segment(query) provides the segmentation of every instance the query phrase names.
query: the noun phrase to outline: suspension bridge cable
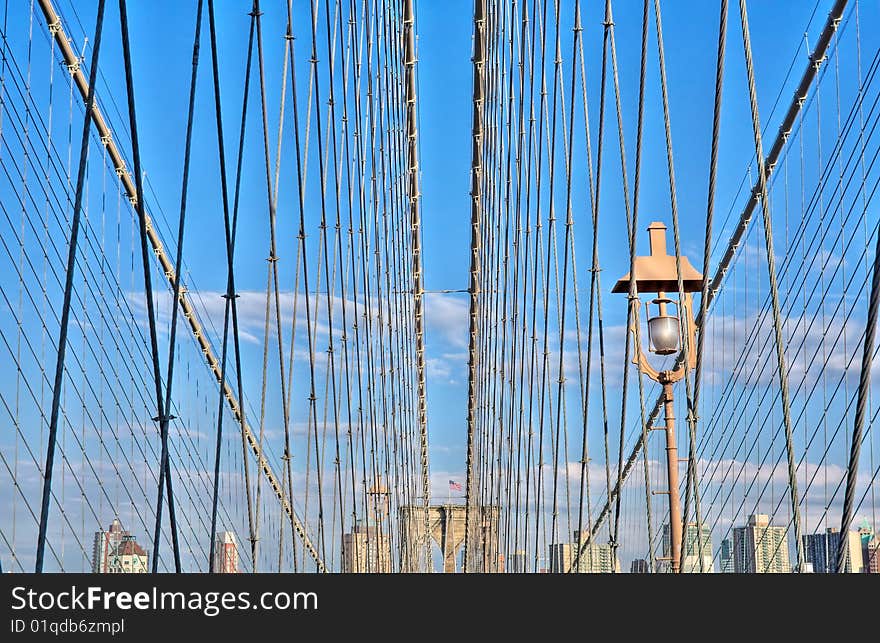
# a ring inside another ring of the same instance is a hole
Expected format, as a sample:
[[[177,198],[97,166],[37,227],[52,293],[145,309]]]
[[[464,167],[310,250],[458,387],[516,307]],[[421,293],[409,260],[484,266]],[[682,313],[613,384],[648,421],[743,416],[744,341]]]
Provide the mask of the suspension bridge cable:
[[[171,481],[170,468],[168,461],[168,422],[163,401],[161,372],[159,362],[158,345],[152,287],[143,193],[140,153],[137,131],[134,90],[132,73],[126,0],[120,0],[119,5],[128,105],[136,195],[136,208],[140,225],[141,252],[143,267],[151,350],[159,416],[153,420],[160,421],[162,445],[160,461],[155,533],[153,547],[152,572],[157,572],[160,547],[161,518],[164,486],[168,485],[168,501],[176,568],[179,573],[179,546],[175,535],[177,530]]]
[[[480,262],[482,165],[481,160],[483,144],[483,69],[486,57],[484,39],[486,0],[474,0],[473,29],[474,37],[472,90],[473,94],[471,195],[471,231],[470,292],[468,368],[467,450],[466,467],[466,495],[464,557],[466,572],[470,562],[471,519],[475,483],[473,471],[474,447],[476,424],[476,396],[477,342],[479,331],[477,310],[480,302]]]
[[[831,41],[831,37],[838,27],[848,0],[836,0],[810,56],[811,62],[806,68],[796,89],[773,144],[765,160],[763,166],[769,180],[797,117],[806,101],[811,86],[817,75]],[[724,254],[709,285],[709,299],[707,309],[720,290],[725,276],[748,228],[758,201],[759,187],[756,183],[750,193],[750,197],[740,216],[740,220],[729,240]],[[642,440],[639,436],[623,467],[622,483],[626,480],[637,456],[642,447]],[[611,501],[609,497],[590,531],[595,532],[607,516]],[[659,413],[662,399],[657,399],[648,418],[648,424],[652,425]],[[616,496],[622,484],[612,490],[612,496]],[[704,320],[697,318],[696,325],[700,327]]]
[[[727,0],[720,0],[720,18],[717,55],[712,137],[709,174],[706,223],[704,239],[703,272],[707,270],[710,263],[712,247],[712,235],[721,115],[728,4]],[[683,528],[686,534],[688,512],[691,488],[696,489],[697,476],[695,455],[696,445],[696,425],[699,419],[699,407],[704,361],[703,355],[705,335],[706,313],[708,302],[708,281],[704,277],[702,285],[699,318],[702,322],[697,339],[692,406],[689,410],[688,418],[691,437],[689,444],[687,480],[685,500],[683,513],[685,521]],[[697,516],[698,553],[701,573],[705,571],[702,538],[702,518]],[[684,538],[685,547],[689,539]],[[683,550],[682,559],[686,555]]]
[[[232,320],[232,328],[239,399],[243,401],[238,321],[234,275],[234,255],[237,226],[238,201],[249,83],[253,42],[255,16],[251,15],[249,41],[246,66],[246,74],[240,134],[234,205],[231,222],[229,203],[220,93],[217,44],[213,0],[208,0],[210,35],[218,148],[218,157],[220,173],[227,261],[227,288],[225,300],[223,343],[221,363],[219,407],[223,405],[226,380],[226,359],[230,312]],[[209,548],[209,572],[215,573],[216,508],[219,494],[222,425],[223,417],[218,407],[217,438],[214,472],[214,488],[212,510],[212,523]],[[254,532],[253,511],[248,478],[246,484],[249,537],[252,547],[252,567],[257,563],[253,558]],[[243,455],[246,455],[244,439],[245,420],[243,410],[240,417],[243,437]],[[247,479],[247,457],[242,461]]]
[[[89,91],[86,100],[86,113],[84,118],[74,210],[72,218],[61,325],[57,353],[57,359],[50,419],[46,461],[44,473],[39,532],[36,550],[35,573],[42,573],[48,525],[48,518],[59,414],[61,390],[63,382],[64,367],[73,283],[86,163],[91,119],[90,115],[94,104],[94,84],[97,71],[102,31],[105,1],[99,0],[89,84]]]
[[[172,395],[173,369],[176,344],[177,316],[179,308],[178,304],[181,288],[181,281],[179,277],[181,273],[186,212],[193,121],[194,117],[195,93],[199,54],[199,49],[202,9],[203,2],[199,0],[196,12],[196,22],[193,49],[192,66],[185,146],[179,224],[176,249],[175,274],[169,344],[169,353],[164,407],[161,419],[161,434],[167,438]],[[180,561],[179,546],[174,544],[175,570],[180,574]],[[177,529],[172,529],[172,537],[177,540]],[[170,481],[170,464],[169,470],[164,473]],[[173,497],[169,487],[169,504]],[[157,514],[161,513],[157,506]]]
[[[785,360],[780,313],[771,217],[765,170],[753,66],[745,0],[740,0],[740,10],[750,98],[758,171],[758,181],[762,208],[773,317],[777,359],[777,367],[782,397],[783,419],[785,428],[786,446],[788,457],[788,472],[797,556],[797,572],[803,572],[803,545],[801,537],[801,527],[799,501],[795,471],[795,461],[790,413],[790,406],[788,386],[788,375]]]

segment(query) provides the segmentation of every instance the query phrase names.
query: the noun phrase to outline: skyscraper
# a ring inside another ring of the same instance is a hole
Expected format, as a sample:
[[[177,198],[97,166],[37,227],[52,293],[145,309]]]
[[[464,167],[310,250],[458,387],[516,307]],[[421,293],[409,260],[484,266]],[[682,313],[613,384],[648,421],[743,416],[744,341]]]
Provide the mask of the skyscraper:
[[[722,539],[720,553],[720,569],[721,573],[734,573],[734,563],[733,542],[731,538]]]
[[[641,558],[636,558],[631,563],[630,573],[649,573],[649,568],[648,561]]]
[[[388,573],[392,571],[391,567],[390,544],[387,536],[381,529],[373,526],[360,523],[355,525],[351,532],[343,534],[342,553],[343,558],[342,573]]]
[[[215,573],[238,573],[238,561],[237,542],[234,533],[229,530],[218,533],[215,546],[214,566],[213,567]]]
[[[129,532],[124,530],[119,519],[115,518],[107,530],[95,532],[93,544],[92,573],[148,573],[148,555]]]
[[[526,573],[527,569],[527,565],[526,550],[518,550],[510,555],[510,564],[508,567],[508,573]]]
[[[734,573],[790,573],[791,569],[786,528],[770,525],[769,515],[764,514],[754,514],[749,516],[747,526],[735,528],[733,536]]]
[[[696,523],[688,523],[685,541],[685,555],[681,562],[681,572],[686,573],[714,573],[714,568],[712,554],[711,529],[703,524],[701,538],[698,538],[698,529]],[[663,556],[668,559],[671,555],[671,545],[669,523],[663,525]],[[701,570],[700,557],[700,539],[702,543],[702,555],[703,561]],[[661,571],[670,571],[671,567],[667,562]]]
[[[867,556],[864,562],[864,571],[867,573],[876,574],[880,574],[880,540],[875,536],[868,544],[866,548]]]
[[[866,522],[859,530],[861,542],[863,569],[864,573],[870,573],[875,574],[880,573],[880,541],[874,533],[874,530]]]
[[[831,527],[826,529],[825,533],[807,534],[802,536],[805,558],[806,562],[812,563],[814,573],[835,573],[839,549],[841,541],[845,541],[845,546],[847,550],[845,573],[861,573],[863,569],[862,558],[862,548],[860,534],[855,531],[849,531],[846,537],[842,538],[838,528]]]
[[[577,557],[577,573],[620,573],[620,565],[610,544],[590,543],[580,545],[579,532],[574,531],[574,542],[568,543],[555,543],[549,545],[550,573],[569,573]],[[579,557],[578,552],[579,546],[581,550]]]

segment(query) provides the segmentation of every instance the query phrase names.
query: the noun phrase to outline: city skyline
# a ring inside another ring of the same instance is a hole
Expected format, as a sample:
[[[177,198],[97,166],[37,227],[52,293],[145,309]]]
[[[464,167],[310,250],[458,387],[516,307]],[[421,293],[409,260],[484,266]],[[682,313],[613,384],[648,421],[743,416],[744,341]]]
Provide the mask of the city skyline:
[[[725,3],[342,0],[305,3],[34,0],[7,4],[0,43],[0,360],[0,560],[0,571],[303,572],[621,572],[802,573],[876,569],[880,380],[871,377],[876,350],[880,224],[877,217],[880,5],[854,0]]]

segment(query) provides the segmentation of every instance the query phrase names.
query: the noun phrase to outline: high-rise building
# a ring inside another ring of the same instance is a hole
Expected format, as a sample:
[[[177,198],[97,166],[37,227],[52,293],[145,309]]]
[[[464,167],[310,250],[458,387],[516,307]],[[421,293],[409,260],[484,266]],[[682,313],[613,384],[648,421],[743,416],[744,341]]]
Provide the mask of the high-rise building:
[[[880,574],[880,540],[875,536],[868,544],[865,550],[867,555],[865,556],[863,569],[866,573],[875,574]]]
[[[802,536],[805,560],[812,564],[814,573],[832,573],[836,571],[838,554],[841,541],[845,541],[846,552],[846,562],[845,573],[861,573],[863,569],[862,558],[862,547],[860,533],[851,530],[843,539],[838,528],[832,527],[826,529],[825,533],[806,534]]]
[[[568,573],[572,563],[572,548],[571,543],[553,543],[549,545],[548,551],[550,564],[549,573]]]
[[[722,539],[720,553],[720,573],[734,573],[734,565],[733,542],[731,538]]]
[[[735,528],[733,533],[734,573],[790,573],[791,569],[786,527],[770,525],[769,515],[764,514],[754,514],[749,516],[747,526]]]
[[[95,532],[93,544],[92,573],[148,573],[148,556],[144,550],[129,533],[123,529],[120,521],[116,517],[106,531]]]
[[[238,573],[238,559],[237,542],[234,533],[230,531],[222,531],[217,536],[215,547],[214,564],[213,568],[215,573]]]
[[[343,534],[342,552],[343,560],[342,573],[388,573],[392,571],[391,566],[390,543],[388,537],[381,529],[371,525],[357,524],[350,533]]]
[[[569,573],[577,557],[577,573],[620,573],[620,565],[610,544],[590,543],[580,544],[579,531],[574,531],[574,542],[568,543],[557,543],[549,545],[550,573]],[[581,551],[578,557],[579,547]]]
[[[638,558],[631,561],[630,573],[649,573],[649,567],[648,562],[646,559]]]
[[[510,555],[510,564],[508,568],[508,572],[513,573],[526,573],[527,569],[527,559],[525,550],[518,550]]]
[[[122,528],[120,521],[116,518],[112,522],[107,531],[99,531],[94,534],[92,562],[92,573],[108,573],[111,554],[122,540],[123,535],[129,535]]]
[[[686,573],[714,573],[714,568],[712,554],[711,529],[703,524],[701,538],[697,538],[699,534],[696,523],[689,523],[684,541],[685,555],[681,563],[681,572]],[[671,537],[668,523],[663,525],[663,556],[668,559],[671,555]],[[671,571],[671,567],[667,562],[661,571]],[[702,546],[702,569],[700,561],[700,542]]]
[[[870,573],[875,574],[880,573],[880,539],[875,534],[873,529],[866,522],[859,530],[861,542],[863,569],[864,573]]]

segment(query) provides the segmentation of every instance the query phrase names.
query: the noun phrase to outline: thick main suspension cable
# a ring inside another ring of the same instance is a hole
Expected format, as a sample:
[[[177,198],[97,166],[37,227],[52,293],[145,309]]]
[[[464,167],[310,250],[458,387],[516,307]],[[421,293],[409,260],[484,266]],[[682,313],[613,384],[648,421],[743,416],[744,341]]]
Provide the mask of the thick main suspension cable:
[[[182,285],[179,300],[180,308],[201,351],[218,384],[223,382],[223,393],[235,420],[241,424],[247,443],[255,458],[259,467],[280,503],[283,511],[289,516],[309,555],[316,561],[319,572],[325,571],[325,566],[295,510],[282,482],[275,474],[257,438],[248,423],[237,396],[229,382],[224,381],[220,362],[205,332],[197,312]],[[73,80],[83,99],[87,100],[90,84],[77,64],[79,57],[72,47],[59,17],[50,0],[38,0],[47,23],[66,64],[73,70]],[[104,140],[110,161],[118,172],[124,193],[129,199],[136,198],[136,188],[123,158],[113,138],[112,132],[102,114],[96,101],[90,112],[97,134]],[[173,287],[176,281],[174,266],[157,232],[149,213],[145,212],[147,238],[169,285]]]
[[[820,69],[832,40],[832,36],[836,32],[847,4],[847,0],[837,0],[829,14],[818,40],[809,58],[810,61],[796,89],[773,144],[765,159],[764,172],[768,182],[781,155],[795,122],[805,103],[810,89]],[[708,287],[707,310],[720,290],[726,274],[748,229],[759,201],[760,187],[757,179],[750,192],[750,196],[740,216],[739,223],[729,239],[726,250]],[[642,448],[642,437],[639,435],[624,465],[620,482],[612,491],[612,497],[607,499],[590,531],[590,537],[598,531],[607,516],[615,498],[625,482]],[[659,415],[663,399],[662,395],[657,398],[646,423],[651,426]],[[696,320],[697,327],[703,327],[703,318],[699,316]],[[676,361],[676,366],[682,359],[680,355]]]

